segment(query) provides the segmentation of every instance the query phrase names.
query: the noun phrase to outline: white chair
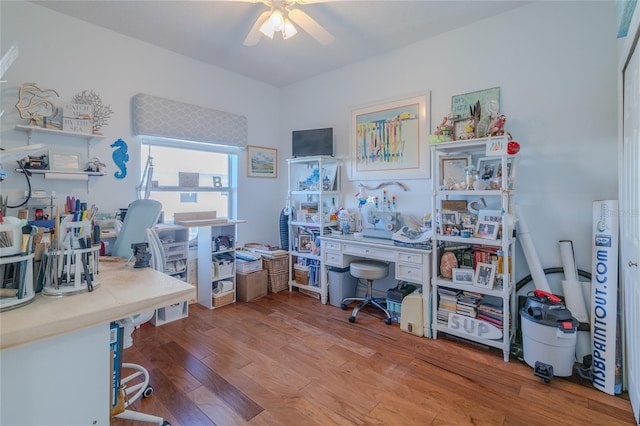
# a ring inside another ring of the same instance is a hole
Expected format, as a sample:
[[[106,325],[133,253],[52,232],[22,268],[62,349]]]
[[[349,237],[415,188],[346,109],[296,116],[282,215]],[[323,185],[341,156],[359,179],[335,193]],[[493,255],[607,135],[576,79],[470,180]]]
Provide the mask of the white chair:
[[[161,204],[157,202],[147,203],[154,200],[138,200],[144,203],[135,202],[130,205],[121,232],[130,232],[116,251],[116,246],[114,246],[115,255],[126,257],[126,244],[147,241],[152,254],[151,265],[154,269],[164,273],[166,268],[164,252],[162,245],[156,233],[150,227],[154,225],[160,213]],[[170,423],[161,417],[134,411],[127,408],[143,397],[148,397],[152,395],[153,389],[149,384],[149,373],[143,366],[131,363],[122,363],[121,384],[124,390],[124,404],[125,410],[113,417],[130,420],[148,422],[164,426],[170,426]],[[133,343],[131,335],[134,330],[151,319],[156,311],[149,311],[118,321],[124,328],[123,332],[124,340],[123,347],[128,349]],[[146,227],[140,229],[141,222],[147,223]],[[126,228],[128,218],[130,227]]]

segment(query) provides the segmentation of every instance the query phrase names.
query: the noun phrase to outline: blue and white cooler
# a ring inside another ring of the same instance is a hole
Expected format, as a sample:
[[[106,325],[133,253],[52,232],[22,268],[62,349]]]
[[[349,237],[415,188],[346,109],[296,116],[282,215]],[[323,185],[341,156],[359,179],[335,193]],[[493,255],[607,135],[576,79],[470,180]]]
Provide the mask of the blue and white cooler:
[[[541,362],[552,366],[554,375],[565,377],[571,376],[573,372],[578,322],[564,305],[559,297],[545,291],[537,290],[528,298],[520,312],[523,341],[523,349],[525,362],[532,367],[536,367],[536,362]]]

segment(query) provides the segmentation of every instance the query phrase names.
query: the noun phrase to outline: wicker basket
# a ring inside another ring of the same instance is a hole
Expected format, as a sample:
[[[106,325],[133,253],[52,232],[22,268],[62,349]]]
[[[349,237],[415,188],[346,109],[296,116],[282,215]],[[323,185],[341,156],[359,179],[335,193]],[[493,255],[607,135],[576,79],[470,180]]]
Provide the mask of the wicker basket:
[[[294,265],[294,270],[293,268],[295,280],[298,284],[308,285],[309,281],[309,270],[307,266],[306,269],[302,269],[295,266]]]
[[[213,307],[220,307],[228,304],[233,303],[234,295],[234,291],[230,291],[230,292],[219,294],[214,294],[212,299],[213,303]]]
[[[272,293],[276,293],[288,289],[289,273],[289,255],[281,256],[268,258],[264,256],[263,261],[264,268],[268,271],[268,290]]]

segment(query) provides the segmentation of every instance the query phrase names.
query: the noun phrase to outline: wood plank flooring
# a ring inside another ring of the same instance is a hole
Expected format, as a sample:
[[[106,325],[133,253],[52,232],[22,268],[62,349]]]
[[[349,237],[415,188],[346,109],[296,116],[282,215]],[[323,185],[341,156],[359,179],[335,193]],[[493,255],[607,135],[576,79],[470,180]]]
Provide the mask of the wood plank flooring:
[[[188,318],[156,327],[146,324],[134,332],[134,346],[125,350],[124,361],[142,364],[149,370],[154,394],[134,404],[131,409],[165,417],[174,426],[225,425],[442,425],[463,424],[486,425],[626,425],[635,423],[627,396],[609,396],[576,379],[556,377],[548,384],[543,383],[524,362],[513,358],[505,364],[500,351],[446,338],[430,339],[418,337],[400,330],[398,324],[386,325],[375,311],[360,311],[355,324],[348,323],[349,313],[297,292],[282,291],[248,303],[240,302],[211,311],[196,304],[190,305]],[[112,419],[112,426],[135,426],[149,423]]]

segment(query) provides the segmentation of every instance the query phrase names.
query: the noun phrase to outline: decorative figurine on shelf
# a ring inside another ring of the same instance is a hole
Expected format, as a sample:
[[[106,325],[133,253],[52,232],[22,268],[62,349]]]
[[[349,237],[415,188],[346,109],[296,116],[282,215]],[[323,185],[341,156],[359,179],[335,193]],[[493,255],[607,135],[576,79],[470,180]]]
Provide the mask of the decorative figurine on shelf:
[[[53,118],[58,114],[58,109],[50,99],[54,94],[58,98],[58,93],[52,89],[41,89],[34,83],[23,83],[19,89],[18,100],[16,107],[21,118],[30,120],[29,125],[33,126],[44,127],[45,118]]]
[[[88,91],[84,90],[73,98],[73,103],[79,104],[90,105],[92,110],[92,118],[93,134],[101,134],[99,131],[101,127],[107,124],[107,121],[113,113],[109,105],[104,105],[99,95],[98,95],[93,91]]]
[[[453,140],[454,127],[453,126],[453,117],[451,113],[447,116],[443,117],[442,121],[435,129],[433,133],[430,138],[430,143],[438,143],[447,142]]]
[[[470,111],[470,116],[473,120],[473,135],[471,138],[481,137],[485,135],[479,134],[479,129],[481,118],[481,106],[480,101],[476,101],[475,105],[469,107]]]
[[[106,169],[106,164],[102,163],[98,158],[94,157],[88,161],[86,166],[85,171],[90,172],[97,172],[95,173],[104,172]]]
[[[506,116],[503,114],[499,114],[492,118],[489,128],[489,132],[490,136],[501,136],[505,134],[505,130],[504,128],[506,121]]]

